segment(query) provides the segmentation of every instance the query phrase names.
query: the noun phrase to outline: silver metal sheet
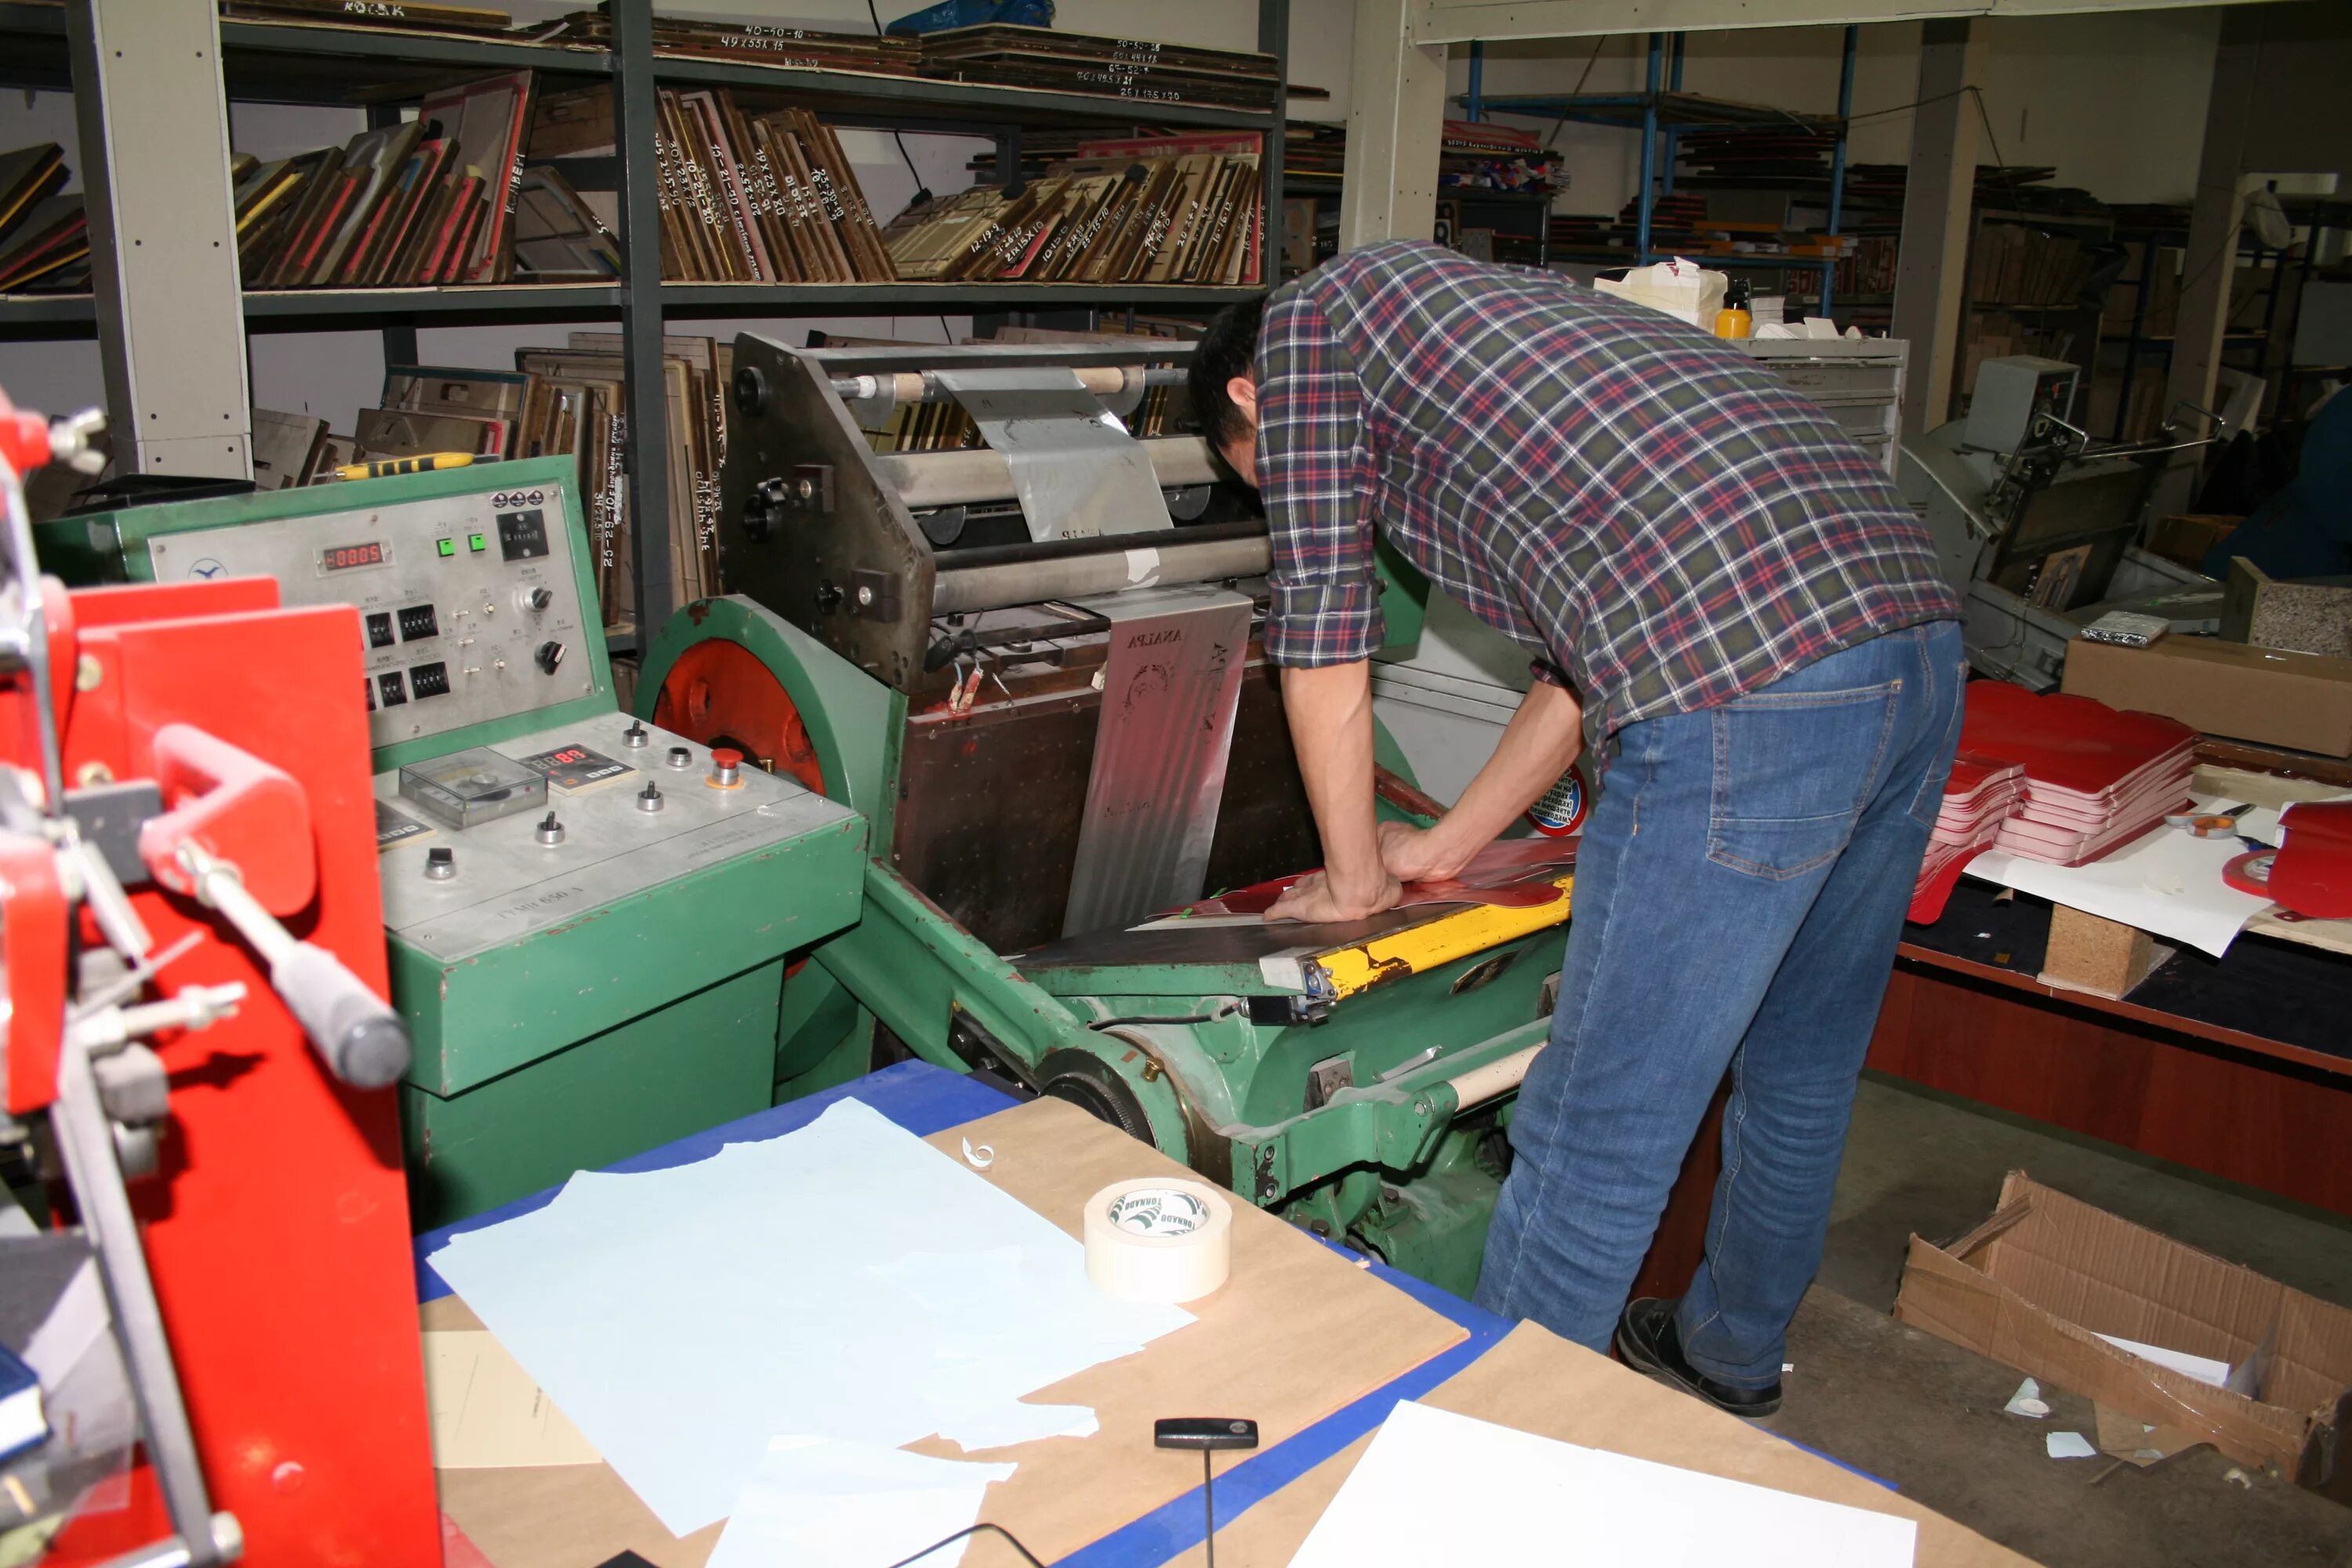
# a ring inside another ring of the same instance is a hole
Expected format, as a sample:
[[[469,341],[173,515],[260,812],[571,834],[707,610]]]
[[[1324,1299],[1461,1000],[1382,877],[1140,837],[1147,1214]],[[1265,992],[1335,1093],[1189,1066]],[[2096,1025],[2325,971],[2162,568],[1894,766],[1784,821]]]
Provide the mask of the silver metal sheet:
[[[972,416],[988,446],[1004,457],[1033,541],[1081,538],[1173,529],[1150,452],[1124,429],[1067,365],[1018,368],[945,369],[930,373]]]
[[[1067,935],[1120,926],[1201,897],[1225,777],[1249,631],[1251,600],[1222,588],[1140,589],[1081,605],[1112,621],[1095,752],[1063,931]]]
[[[648,724],[649,746],[633,750],[623,743],[629,715],[611,713],[497,744],[494,751],[516,760],[574,743],[629,763],[634,771],[583,792],[549,801],[566,830],[560,847],[542,847],[533,836],[540,816],[523,814],[399,842],[380,856],[384,925],[409,943],[445,962],[455,962],[551,927],[578,922],[608,904],[719,863],[849,821],[852,812],[786,778],[746,766],[739,787],[720,791],[705,783],[711,767],[709,749]],[[422,872],[431,847],[454,848],[458,874],[447,881],[428,880]],[[651,814],[636,810],[635,796],[650,778],[664,792],[664,809]],[[373,780],[378,800],[397,799],[397,774],[385,772]],[[678,745],[689,749],[688,766],[668,767],[667,752]]]

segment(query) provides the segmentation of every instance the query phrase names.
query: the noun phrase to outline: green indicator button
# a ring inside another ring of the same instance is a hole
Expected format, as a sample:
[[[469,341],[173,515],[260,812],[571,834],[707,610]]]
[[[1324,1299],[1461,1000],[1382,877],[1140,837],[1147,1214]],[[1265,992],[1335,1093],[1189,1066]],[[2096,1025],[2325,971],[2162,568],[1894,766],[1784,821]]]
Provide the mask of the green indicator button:
[[[488,546],[487,535],[480,533],[472,533],[468,540],[469,549],[475,552],[481,552],[487,550]]]
[[[441,538],[436,542],[438,554],[443,557],[454,556],[456,550],[455,540],[448,538]]]

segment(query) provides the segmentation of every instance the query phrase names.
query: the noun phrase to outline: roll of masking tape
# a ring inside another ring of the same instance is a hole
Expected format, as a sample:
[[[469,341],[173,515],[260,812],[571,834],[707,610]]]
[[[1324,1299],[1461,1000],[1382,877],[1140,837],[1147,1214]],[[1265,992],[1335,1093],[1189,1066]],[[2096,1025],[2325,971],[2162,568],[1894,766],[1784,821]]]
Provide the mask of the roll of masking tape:
[[[1088,1278],[1106,1293],[1120,1300],[1168,1304],[1187,1302],[1208,1295],[1224,1283],[1230,1272],[1232,1212],[1228,1198],[1206,1184],[1175,1178],[1145,1178],[1112,1184],[1089,1199],[1083,1226]]]

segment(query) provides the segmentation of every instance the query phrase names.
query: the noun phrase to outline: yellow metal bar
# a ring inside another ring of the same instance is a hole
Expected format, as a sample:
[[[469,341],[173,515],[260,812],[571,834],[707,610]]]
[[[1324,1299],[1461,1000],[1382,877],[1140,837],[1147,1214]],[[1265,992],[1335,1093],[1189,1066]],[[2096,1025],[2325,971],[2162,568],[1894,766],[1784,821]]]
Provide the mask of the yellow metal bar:
[[[1555,879],[1563,896],[1553,903],[1526,908],[1475,905],[1384,937],[1321,953],[1306,962],[1322,970],[1334,995],[1341,998],[1411,973],[1424,972],[1555,925],[1564,924],[1570,916],[1574,877],[1571,872]]]

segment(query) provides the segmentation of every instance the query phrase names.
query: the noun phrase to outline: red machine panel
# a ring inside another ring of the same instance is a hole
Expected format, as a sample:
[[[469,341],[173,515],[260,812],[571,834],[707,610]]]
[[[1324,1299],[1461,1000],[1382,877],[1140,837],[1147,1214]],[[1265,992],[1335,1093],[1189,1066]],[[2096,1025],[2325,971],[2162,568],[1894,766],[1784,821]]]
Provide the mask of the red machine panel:
[[[442,1555],[420,1359],[394,1090],[355,1090],[336,1083],[272,988],[268,973],[226,924],[194,900],[150,885],[131,899],[161,952],[192,931],[203,940],[160,975],[166,987],[242,982],[247,994],[235,1018],[155,1042],[173,1087],[160,1173],[130,1188],[214,1506],[238,1517],[248,1562],[267,1567],[438,1564]],[[297,889],[308,900],[283,921],[293,934],[331,951],[381,997],[385,980],[357,615],[352,608],[276,609],[273,583],[226,582],[84,591],[71,596],[78,642],[62,664],[79,674],[59,727],[67,783],[163,778],[167,810],[203,791],[207,771],[177,753],[159,766],[152,738],[166,725],[185,725],[283,772],[308,804],[274,839],[243,827],[235,851],[255,891]],[[171,1532],[152,1476],[139,1470],[129,1510],[78,1519],[51,1551],[54,1563],[96,1563]],[[0,727],[8,760],[32,765],[31,726],[20,712]],[[12,1104],[40,1080],[11,1081]]]

